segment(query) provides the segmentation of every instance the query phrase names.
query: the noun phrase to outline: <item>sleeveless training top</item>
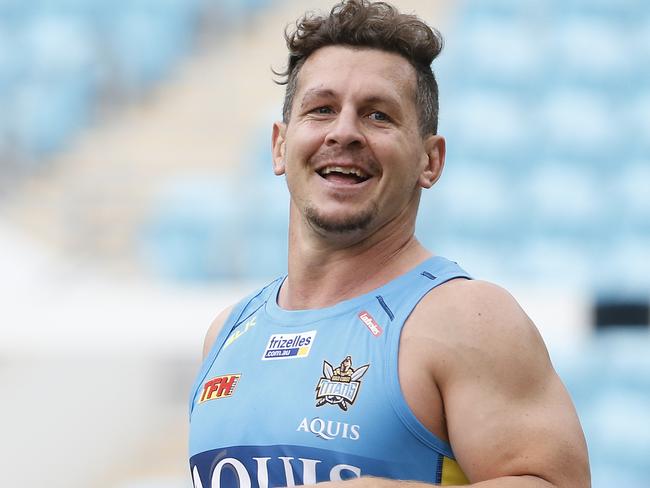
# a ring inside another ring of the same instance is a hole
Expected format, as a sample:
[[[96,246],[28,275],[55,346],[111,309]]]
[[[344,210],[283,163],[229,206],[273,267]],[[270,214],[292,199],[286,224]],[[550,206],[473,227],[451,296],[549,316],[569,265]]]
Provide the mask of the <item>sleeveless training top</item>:
[[[277,307],[277,295],[283,279],[276,280],[238,304],[233,310],[202,366],[190,398],[190,469],[195,488],[221,487],[260,488],[301,485],[368,475],[449,485],[469,483],[454,459],[450,445],[430,433],[417,419],[406,404],[400,388],[397,371],[399,338],[403,324],[422,297],[433,288],[453,278],[470,277],[457,264],[440,257],[432,257],[412,270],[370,293],[322,309],[289,311]]]

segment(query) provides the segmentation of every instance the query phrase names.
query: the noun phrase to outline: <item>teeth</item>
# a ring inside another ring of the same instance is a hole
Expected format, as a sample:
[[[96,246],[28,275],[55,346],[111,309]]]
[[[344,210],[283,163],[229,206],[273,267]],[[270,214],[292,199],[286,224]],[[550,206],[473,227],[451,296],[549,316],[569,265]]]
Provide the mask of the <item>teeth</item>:
[[[344,168],[339,166],[329,166],[324,168],[321,172],[322,175],[326,175],[335,172],[345,174],[350,174],[362,178],[366,177],[366,174],[361,170],[357,168],[352,168],[348,167]]]

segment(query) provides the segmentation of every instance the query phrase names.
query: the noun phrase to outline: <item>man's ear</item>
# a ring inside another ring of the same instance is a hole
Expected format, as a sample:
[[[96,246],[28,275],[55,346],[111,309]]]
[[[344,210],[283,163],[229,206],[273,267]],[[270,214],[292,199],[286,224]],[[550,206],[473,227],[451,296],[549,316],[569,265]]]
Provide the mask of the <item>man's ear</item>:
[[[285,173],[285,144],[286,124],[280,122],[276,122],[273,124],[272,139],[272,145],[273,167],[274,173],[279,176]]]
[[[426,138],[424,142],[425,147],[426,159],[423,170],[419,178],[419,183],[422,188],[430,188],[437,182],[441,175],[444,166],[446,151],[446,142],[443,136],[436,135],[431,135]]]

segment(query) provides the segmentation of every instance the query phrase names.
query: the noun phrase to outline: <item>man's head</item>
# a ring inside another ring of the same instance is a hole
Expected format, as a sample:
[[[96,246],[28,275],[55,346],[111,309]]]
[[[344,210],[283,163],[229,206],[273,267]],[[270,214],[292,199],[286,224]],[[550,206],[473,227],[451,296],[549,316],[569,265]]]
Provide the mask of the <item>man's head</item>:
[[[345,0],[335,6],[327,17],[311,14],[307,14],[296,23],[296,29],[292,32],[286,31],[285,36],[289,52],[287,71],[278,74],[287,77],[282,83],[287,85],[283,109],[283,119],[286,124],[290,119],[299,72],[307,58],[319,49],[327,46],[338,45],[366,48],[372,48],[398,54],[406,59],[416,71],[416,104],[418,111],[420,133],[424,136],[437,133],[438,117],[438,87],[430,65],[442,49],[442,39],[439,33],[413,15],[402,14],[389,4],[382,2],[370,2],[366,0]]]
[[[291,196],[291,221],[305,223],[309,231],[343,245],[359,242],[376,233],[407,236],[413,233],[421,189],[430,187],[439,179],[444,163],[445,139],[436,134],[437,91],[429,63],[440,50],[441,41],[433,31],[417,18],[401,14],[385,3],[371,4],[364,0],[349,0],[334,8],[327,18],[310,17],[299,22],[299,29],[289,37],[293,46],[290,62],[284,121],[275,123],[272,136],[274,173],[285,176]]]

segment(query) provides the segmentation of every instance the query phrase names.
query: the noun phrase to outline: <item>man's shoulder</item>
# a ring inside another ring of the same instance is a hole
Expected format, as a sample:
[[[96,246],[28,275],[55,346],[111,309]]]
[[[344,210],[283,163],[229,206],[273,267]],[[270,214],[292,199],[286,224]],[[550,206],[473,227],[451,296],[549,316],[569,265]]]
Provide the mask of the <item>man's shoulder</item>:
[[[444,313],[451,318],[455,318],[460,320],[480,317],[484,320],[489,318],[496,314],[520,315],[523,311],[515,299],[505,288],[490,282],[470,279],[456,278],[445,283],[433,289],[424,296],[416,308],[417,311],[423,310],[429,312]]]
[[[455,280],[432,291],[424,297],[409,319],[402,334],[403,344],[417,344],[417,357],[412,358],[428,367],[441,391],[451,384],[458,385],[481,378],[482,386],[488,388],[505,388],[508,384],[513,390],[522,391],[526,389],[531,377],[546,377],[551,370],[548,352],[539,331],[511,294],[499,286],[488,282],[465,280]]]
[[[474,350],[501,349],[517,345],[524,346],[531,342],[536,343],[541,339],[535,326],[515,299],[507,290],[493,283],[477,280],[455,279],[430,291],[421,301],[412,313],[406,332],[427,339],[445,342],[457,349],[469,348]]]

